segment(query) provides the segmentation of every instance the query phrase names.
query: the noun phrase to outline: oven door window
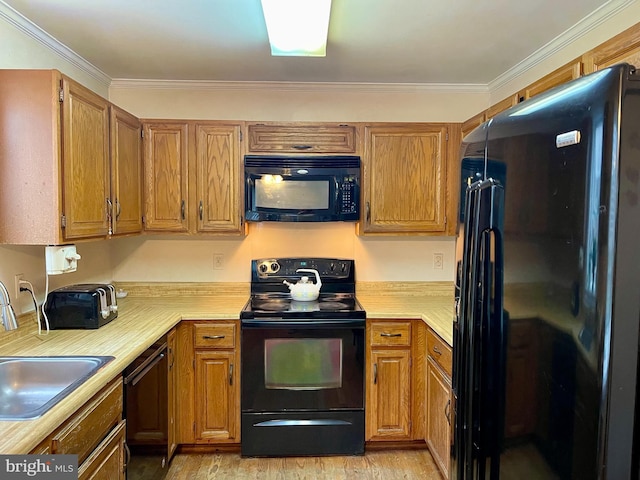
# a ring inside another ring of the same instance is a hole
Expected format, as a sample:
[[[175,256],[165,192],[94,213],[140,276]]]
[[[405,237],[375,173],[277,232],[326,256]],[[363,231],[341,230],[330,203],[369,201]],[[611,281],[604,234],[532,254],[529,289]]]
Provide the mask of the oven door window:
[[[280,210],[326,210],[330,208],[329,202],[330,194],[330,183],[328,179],[306,180],[298,180],[286,179],[279,175],[264,175],[255,179],[255,207],[259,210],[265,209]]]
[[[241,369],[242,410],[246,412],[274,412],[282,409],[291,410],[343,409],[364,408],[364,327],[342,328],[332,326],[331,328],[289,328],[267,327],[242,328]]]
[[[315,390],[341,388],[342,384],[342,364],[343,352],[341,338],[297,338],[293,339],[281,338],[265,339],[264,352],[265,388],[270,389],[297,390]]]

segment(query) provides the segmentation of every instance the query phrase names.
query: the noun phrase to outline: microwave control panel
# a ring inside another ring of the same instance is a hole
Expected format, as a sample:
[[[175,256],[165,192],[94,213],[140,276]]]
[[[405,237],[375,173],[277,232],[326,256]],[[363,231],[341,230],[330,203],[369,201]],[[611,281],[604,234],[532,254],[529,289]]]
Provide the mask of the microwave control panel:
[[[343,178],[343,180],[340,186],[340,191],[339,208],[342,213],[351,213],[358,214],[357,207],[357,198],[359,194],[359,190],[356,176],[348,176]]]

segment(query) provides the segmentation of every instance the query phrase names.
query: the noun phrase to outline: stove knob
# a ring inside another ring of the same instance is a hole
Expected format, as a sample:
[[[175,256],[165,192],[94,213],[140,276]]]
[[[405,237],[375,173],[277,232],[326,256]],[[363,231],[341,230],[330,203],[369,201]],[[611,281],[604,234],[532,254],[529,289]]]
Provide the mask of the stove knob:
[[[347,265],[346,263],[342,263],[341,266],[341,270],[344,274],[345,273],[347,269]]]
[[[260,264],[258,268],[261,273],[266,273],[268,269],[268,268],[267,264],[263,264],[265,263],[261,264]]]
[[[280,268],[279,264],[275,262],[274,261],[271,265],[271,269],[273,273],[277,272]]]
[[[335,269],[335,265],[332,261],[330,264],[330,271],[334,271]]]

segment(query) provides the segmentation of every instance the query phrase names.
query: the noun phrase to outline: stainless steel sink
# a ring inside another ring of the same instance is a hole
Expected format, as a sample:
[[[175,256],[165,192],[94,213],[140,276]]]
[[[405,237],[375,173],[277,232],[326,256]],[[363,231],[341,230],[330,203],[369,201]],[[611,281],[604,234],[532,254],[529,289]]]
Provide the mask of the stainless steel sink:
[[[33,419],[42,415],[64,398],[94,374],[104,365],[115,358],[111,356],[52,356],[50,357],[0,357],[0,420],[20,420]]]

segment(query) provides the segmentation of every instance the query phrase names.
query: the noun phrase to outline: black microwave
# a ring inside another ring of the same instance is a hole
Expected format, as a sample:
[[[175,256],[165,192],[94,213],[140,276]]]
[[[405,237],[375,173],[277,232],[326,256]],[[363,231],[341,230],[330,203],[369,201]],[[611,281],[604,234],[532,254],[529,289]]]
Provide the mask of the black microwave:
[[[245,219],[249,222],[271,221],[296,222],[358,221],[360,216],[360,183],[361,175],[360,156],[268,156],[246,155],[244,159],[245,193]]]

